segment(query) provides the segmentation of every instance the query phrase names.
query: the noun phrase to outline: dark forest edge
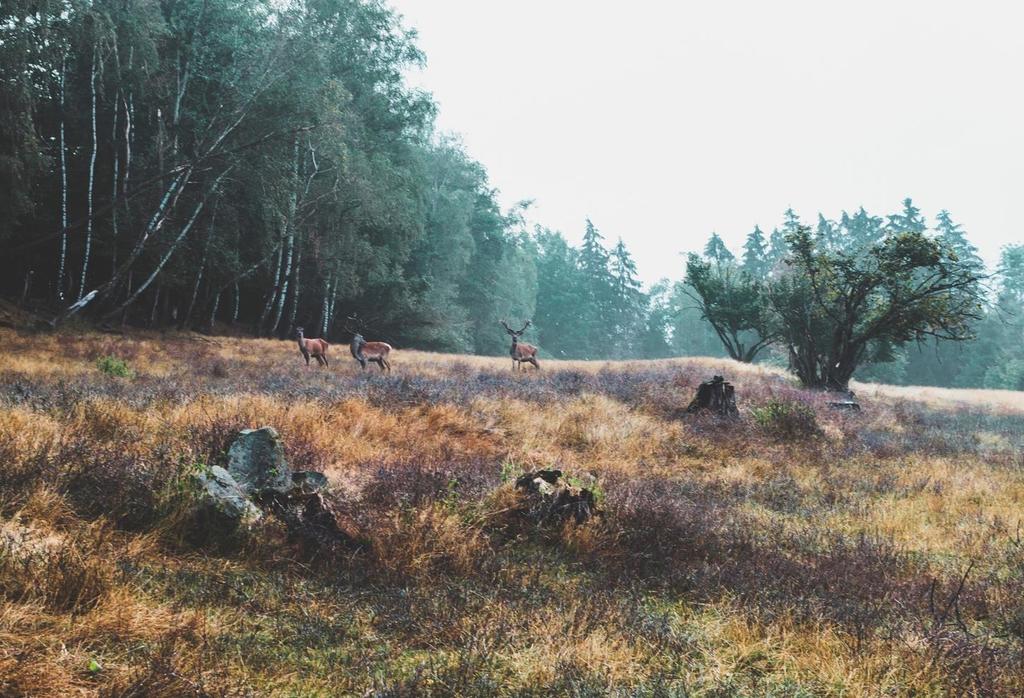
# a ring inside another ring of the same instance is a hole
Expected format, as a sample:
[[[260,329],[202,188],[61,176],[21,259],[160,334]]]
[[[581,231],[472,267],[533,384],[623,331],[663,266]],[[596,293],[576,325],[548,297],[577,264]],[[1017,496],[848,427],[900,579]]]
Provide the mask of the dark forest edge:
[[[0,120],[7,130],[0,142],[0,292],[24,306],[62,320],[73,309],[91,322],[290,337],[298,325],[333,341],[348,341],[348,317],[358,317],[368,336],[406,347],[498,355],[508,350],[499,322],[533,320],[528,336],[544,357],[600,359],[709,355],[787,364],[810,385],[844,384],[850,377],[896,383],[1024,389],[1024,245],[1004,247],[999,268],[987,271],[960,226],[943,210],[932,228],[908,198],[901,212],[882,218],[860,210],[806,229],[791,209],[773,233],[751,232],[738,260],[714,234],[700,257],[690,257],[686,280],[641,287],[635,262],[621,240],[610,246],[588,219],[581,245],[571,245],[562,233],[525,224],[526,203],[503,211],[482,165],[470,159],[457,139],[437,133],[433,97],[405,85],[403,71],[425,59],[398,17],[381,3],[347,0],[289,3],[211,0],[179,2],[14,2],[0,8]],[[940,286],[911,310],[894,306],[887,333],[870,328],[873,309],[938,269]],[[868,301],[836,338],[836,308],[862,292]],[[825,338],[808,355],[794,336]],[[726,316],[703,283],[726,299]],[[838,363],[843,370],[823,375],[820,367]]]

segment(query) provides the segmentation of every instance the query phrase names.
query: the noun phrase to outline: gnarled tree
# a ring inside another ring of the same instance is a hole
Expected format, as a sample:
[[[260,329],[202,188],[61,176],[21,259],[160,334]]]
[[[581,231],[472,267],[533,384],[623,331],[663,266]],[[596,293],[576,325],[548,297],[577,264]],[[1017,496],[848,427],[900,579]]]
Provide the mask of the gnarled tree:
[[[751,363],[760,351],[775,341],[776,333],[766,301],[763,282],[730,262],[718,263],[704,260],[691,253],[688,258],[685,282],[689,288],[685,292],[696,304],[703,318],[707,320],[721,340],[730,357],[739,361]]]
[[[791,368],[806,387],[845,390],[858,365],[867,360],[884,360],[894,347],[929,339],[964,340],[973,338],[973,324],[983,316],[981,276],[975,266],[959,259],[953,249],[919,231],[893,233],[853,254],[824,249],[804,225],[786,236],[790,248],[789,271],[768,286],[767,295],[782,343],[787,346]]]

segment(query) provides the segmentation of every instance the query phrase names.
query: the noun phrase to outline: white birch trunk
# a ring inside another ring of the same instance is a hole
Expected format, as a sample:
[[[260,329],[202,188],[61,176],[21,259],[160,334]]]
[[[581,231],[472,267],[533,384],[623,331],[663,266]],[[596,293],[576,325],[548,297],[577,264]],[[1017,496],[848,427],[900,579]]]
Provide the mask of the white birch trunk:
[[[67,204],[68,194],[64,107],[65,109],[66,51],[62,57],[59,90],[60,119],[59,126],[61,209],[60,223],[61,227],[57,283],[57,296],[58,302],[63,303],[64,299],[66,267],[67,243],[67,225],[68,221]]]
[[[278,293],[283,255],[283,245],[279,242],[277,248],[277,258],[273,280],[274,285],[264,307],[256,327],[256,335],[262,334],[264,326],[275,301]]]
[[[301,289],[300,280],[302,257],[302,247],[300,241],[294,272],[293,290],[291,296],[291,306],[286,334],[290,335],[294,329],[300,297]]]
[[[287,213],[284,223],[287,239],[287,255],[281,293],[279,295],[273,324],[269,334],[275,334],[278,330],[289,288],[289,281],[291,274],[295,235],[294,222],[297,204],[297,198],[299,155],[299,138],[296,133],[293,140],[293,155],[291,176],[292,180],[289,196]]]
[[[97,68],[96,64],[98,49],[94,45],[90,75],[91,111],[91,124],[92,146],[88,176],[87,205],[87,216],[82,268],[78,297],[79,301],[85,293],[91,249],[93,228],[93,200],[95,169],[98,144],[96,118],[97,107],[96,76]]]
[[[222,291],[219,289],[214,298],[208,323],[208,330],[212,331],[215,321],[220,302]]]
[[[333,270],[325,280],[322,300],[320,330],[320,337],[326,336],[328,325],[329,297],[333,280]]]

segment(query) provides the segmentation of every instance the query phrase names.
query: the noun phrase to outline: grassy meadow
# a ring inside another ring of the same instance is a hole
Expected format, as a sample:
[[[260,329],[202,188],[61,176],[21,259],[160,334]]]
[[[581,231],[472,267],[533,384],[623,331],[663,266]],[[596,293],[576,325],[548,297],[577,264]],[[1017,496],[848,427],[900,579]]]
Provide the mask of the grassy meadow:
[[[141,333],[125,336],[86,332],[39,335],[0,331],[0,695],[209,696],[249,695],[901,696],[1024,695],[1024,393],[856,386],[863,413],[837,412],[779,371],[710,359],[607,363],[541,361],[542,371],[514,373],[509,360],[395,350],[391,375],[360,371],[344,346],[332,347],[330,369],[304,365],[294,342]],[[343,550],[319,551],[296,543],[272,516],[245,533],[196,537],[187,512],[191,473],[224,460],[236,431],[264,424],[280,431],[291,466],[328,474],[332,502],[364,531],[362,542]],[[597,491],[600,515],[582,525],[541,526],[519,516],[518,473],[553,466]],[[741,415],[736,421],[684,413],[697,385],[716,372],[735,384]]]

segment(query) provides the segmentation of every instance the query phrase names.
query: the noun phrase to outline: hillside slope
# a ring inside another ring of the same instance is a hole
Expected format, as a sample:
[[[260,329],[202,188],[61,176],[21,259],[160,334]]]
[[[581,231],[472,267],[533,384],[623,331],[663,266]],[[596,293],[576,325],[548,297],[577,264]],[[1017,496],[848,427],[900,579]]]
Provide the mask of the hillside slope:
[[[644,362],[543,362],[541,372],[514,373],[506,359],[395,351],[393,375],[361,374],[344,347],[331,347],[331,368],[306,367],[293,343],[149,334],[28,336],[0,328],[0,586],[7,602],[0,611],[0,695],[556,695],[1020,695],[1024,690],[1024,394],[858,386],[862,414],[837,413],[778,371],[707,358]],[[294,539],[272,515],[246,533],[197,532],[190,508],[191,474],[220,463],[238,429],[263,425],[279,429],[292,467],[327,473],[333,506],[363,532],[358,546],[323,550]],[[597,492],[600,516],[579,525],[530,519],[512,482],[522,472],[554,466]],[[697,383],[718,372],[735,383],[742,415],[732,422],[684,414]]]

